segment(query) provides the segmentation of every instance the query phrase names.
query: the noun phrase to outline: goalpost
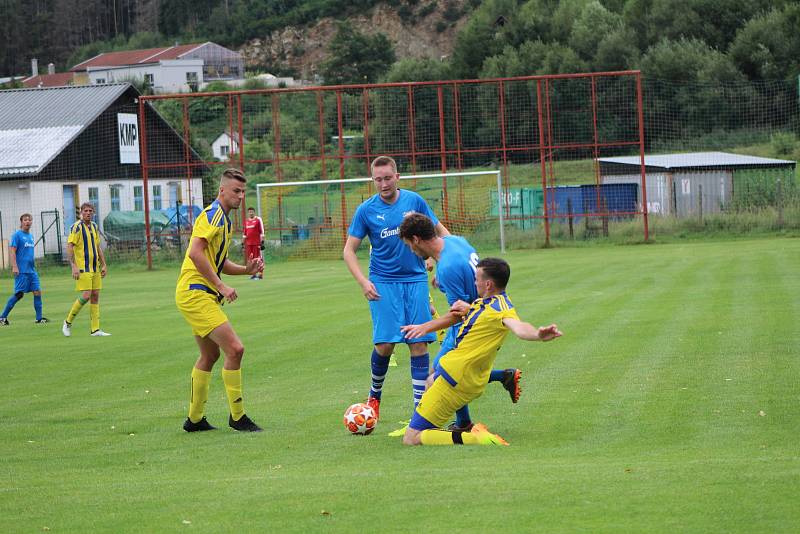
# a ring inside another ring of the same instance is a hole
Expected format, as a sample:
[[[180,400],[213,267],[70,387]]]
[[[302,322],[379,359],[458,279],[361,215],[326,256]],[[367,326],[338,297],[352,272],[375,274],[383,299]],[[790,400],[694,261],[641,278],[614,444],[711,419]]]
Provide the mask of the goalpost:
[[[352,216],[357,206],[375,193],[372,178],[365,177],[348,179],[269,183],[257,183],[257,209],[265,228],[265,240],[273,253],[288,257],[329,258],[340,257]],[[509,211],[509,195],[503,195],[501,170],[478,170],[476,171],[410,175],[400,177],[400,188],[415,191],[425,199],[436,215],[451,233],[465,237],[475,245],[498,247],[505,253],[505,227]]]

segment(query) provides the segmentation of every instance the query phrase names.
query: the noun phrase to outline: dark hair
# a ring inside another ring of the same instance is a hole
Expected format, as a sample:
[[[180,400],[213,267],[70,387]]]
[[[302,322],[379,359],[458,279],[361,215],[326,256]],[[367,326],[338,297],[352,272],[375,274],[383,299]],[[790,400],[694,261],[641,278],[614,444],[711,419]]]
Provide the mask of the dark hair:
[[[228,168],[223,172],[222,176],[222,180],[227,179],[234,179],[244,183],[247,181],[242,171],[238,169],[234,168]]]
[[[399,228],[399,237],[404,240],[410,240],[415,236],[424,241],[432,239],[436,236],[435,228],[431,219],[425,215],[417,212],[413,212],[405,216]]]
[[[510,277],[510,266],[505,260],[498,258],[484,258],[477,263],[476,268],[481,268],[486,276],[493,281],[496,286],[501,290],[506,288]]]
[[[247,211],[254,211],[255,213],[255,208],[251,207],[249,207],[248,206]]]
[[[84,211],[82,210],[86,207],[90,207],[93,211],[95,209],[93,204],[89,202],[83,202],[80,206],[79,211]]]
[[[392,168],[394,173],[397,173],[397,165],[394,159],[388,156],[379,156],[374,159],[371,164],[370,169],[371,172],[374,172],[375,167],[390,165]]]
[[[29,213],[24,213],[19,217],[20,223],[26,217],[33,219],[31,214]]]

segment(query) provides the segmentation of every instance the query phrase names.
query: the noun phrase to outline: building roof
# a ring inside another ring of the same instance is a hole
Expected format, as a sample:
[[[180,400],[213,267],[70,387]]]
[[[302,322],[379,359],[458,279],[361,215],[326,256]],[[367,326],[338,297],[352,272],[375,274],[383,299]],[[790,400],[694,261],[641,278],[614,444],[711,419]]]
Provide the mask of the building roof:
[[[92,58],[73,66],[70,70],[72,72],[81,72],[91,68],[114,67],[157,63],[163,60],[179,59],[184,55],[207,43],[196,43],[194,44],[136,50],[102,53]]]
[[[645,155],[645,166],[650,170],[661,170],[666,171],[686,169],[706,169],[710,170],[737,167],[772,167],[795,166],[795,161],[766,158],[754,156],[734,154],[722,152],[696,152],[688,153],[657,155]],[[604,168],[622,169],[631,166],[639,167],[641,163],[639,156],[631,156],[627,157],[598,158]]]
[[[64,149],[110,105],[132,86],[128,84],[99,85],[30,89],[19,89],[0,91],[0,175],[36,175]]]
[[[22,80],[24,87],[28,88],[51,87],[65,86],[70,84],[73,80],[73,72],[66,72],[64,73],[59,73],[43,75],[30,76]]]

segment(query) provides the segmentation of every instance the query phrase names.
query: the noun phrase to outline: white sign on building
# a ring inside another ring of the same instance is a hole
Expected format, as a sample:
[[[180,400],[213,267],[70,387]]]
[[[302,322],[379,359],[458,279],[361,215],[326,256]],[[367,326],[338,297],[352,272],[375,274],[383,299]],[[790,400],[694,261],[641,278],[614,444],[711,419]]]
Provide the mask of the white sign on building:
[[[138,119],[136,114],[117,113],[118,123],[118,136],[120,155],[120,164],[140,164],[140,159],[138,133]]]

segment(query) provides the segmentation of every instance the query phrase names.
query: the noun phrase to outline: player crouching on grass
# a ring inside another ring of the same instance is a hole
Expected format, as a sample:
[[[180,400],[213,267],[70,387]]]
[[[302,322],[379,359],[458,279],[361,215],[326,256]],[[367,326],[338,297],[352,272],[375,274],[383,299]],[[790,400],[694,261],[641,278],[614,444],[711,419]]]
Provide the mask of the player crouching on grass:
[[[555,324],[538,328],[520,320],[505,290],[510,276],[510,267],[503,259],[486,258],[479,261],[476,267],[475,282],[479,298],[470,305],[463,301],[456,301],[442,320],[452,323],[464,321],[456,339],[456,347],[443,356],[435,373],[431,378],[432,382],[417,406],[403,438],[403,445],[451,445],[455,444],[476,445],[509,445],[504,439],[492,433],[482,424],[476,423],[470,431],[449,431],[442,428],[458,409],[479,397],[485,388],[497,353],[509,330],[521,339],[532,341],[549,341],[562,335]],[[429,327],[437,328],[434,320],[424,325],[410,325],[403,327],[404,334],[412,339],[425,334]]]
[[[179,310],[192,328],[200,353],[191,374],[191,386],[189,412],[183,427],[186,432],[214,430],[204,415],[212,369],[220,355],[220,348],[224,354],[222,376],[230,409],[229,426],[237,431],[258,432],[263,430],[245,414],[243,405],[241,363],[245,348],[221,308],[222,301],[235,302],[238,293],[220,280],[220,274],[237,275],[254,275],[264,267],[261,258],[250,258],[244,266],[228,261],[227,255],[231,239],[231,221],[227,214],[233,209],[238,209],[245,194],[246,177],[239,170],[231,168],[224,171],[220,181],[218,198],[197,217],[176,288],[176,303]]]

